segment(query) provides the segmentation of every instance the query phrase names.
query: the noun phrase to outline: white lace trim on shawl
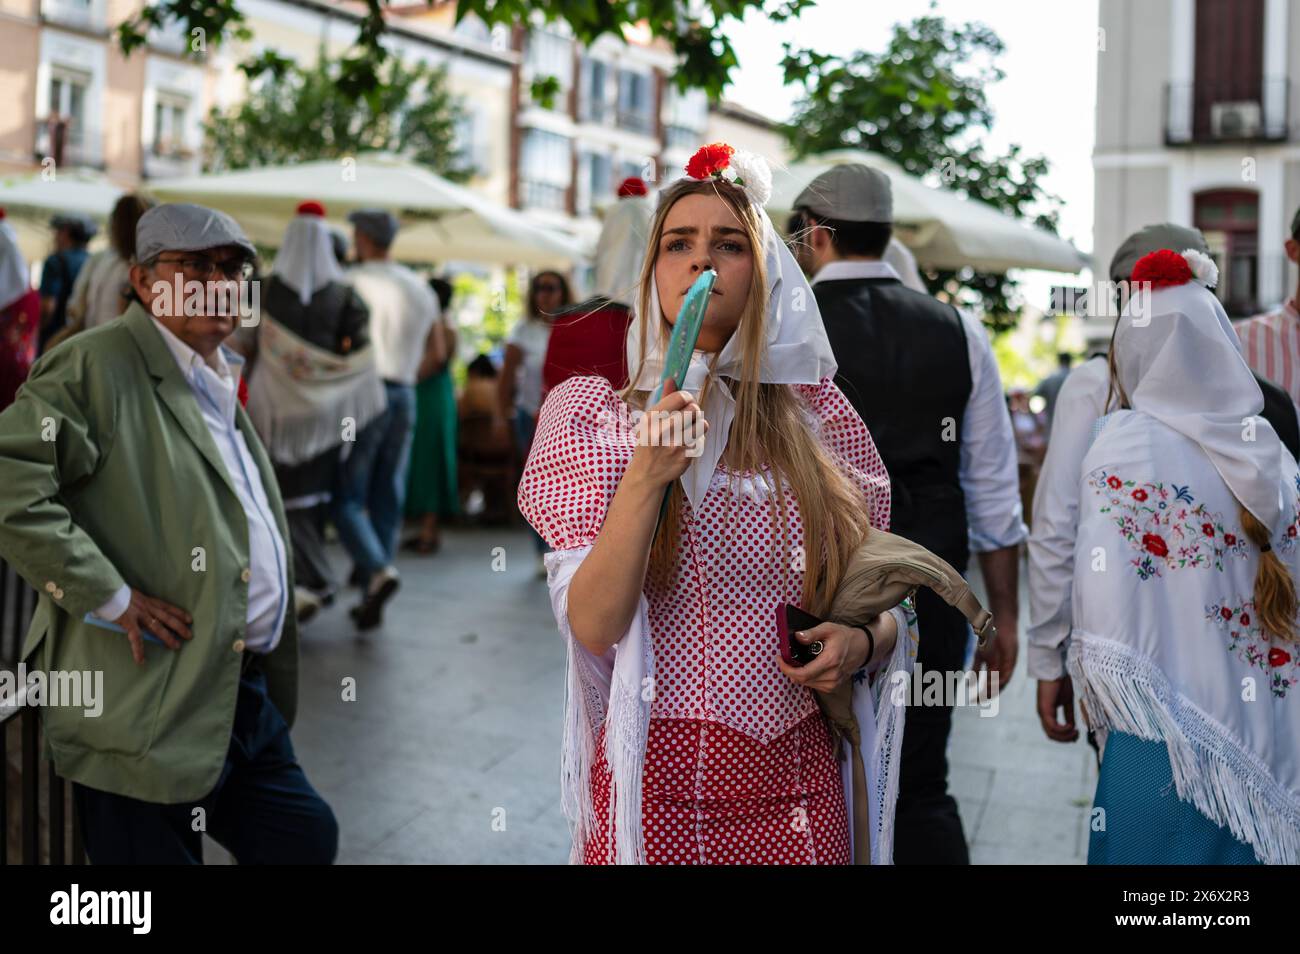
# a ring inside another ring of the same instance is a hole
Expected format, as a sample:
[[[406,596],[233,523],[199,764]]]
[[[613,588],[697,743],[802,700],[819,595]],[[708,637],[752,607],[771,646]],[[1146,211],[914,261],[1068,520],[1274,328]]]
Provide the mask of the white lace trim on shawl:
[[[641,816],[642,779],[654,677],[653,646],[649,632],[647,599],[642,594],[629,629],[609,653],[598,657],[582,647],[574,637],[568,621],[568,586],[592,546],[549,552],[545,557],[553,612],[567,649],[564,727],[561,763],[561,802],[573,839],[570,863],[580,863],[584,844],[597,826],[590,795],[596,733],[605,724],[605,755],[611,771],[610,808],[615,828],[615,860],[622,865],[646,863]],[[872,825],[872,864],[892,864],[894,810],[898,793],[900,756],[906,706],[891,704],[889,689],[897,672],[912,673],[917,636],[914,620],[896,608],[899,635],[894,652],[870,689],[864,684],[854,687],[853,704],[861,729],[861,751],[867,772]],[[847,808],[852,805],[850,761],[846,752],[840,764]],[[849,809],[850,845],[852,841],[852,813]]]
[[[1300,860],[1300,800],[1272,776],[1267,765],[1244,746],[1224,725],[1173,689],[1164,673],[1149,659],[1126,644],[1075,629],[1066,664],[1081,693],[1092,725],[1166,743],[1177,795],[1215,823],[1226,826],[1234,837],[1250,845],[1261,863],[1296,865]]]

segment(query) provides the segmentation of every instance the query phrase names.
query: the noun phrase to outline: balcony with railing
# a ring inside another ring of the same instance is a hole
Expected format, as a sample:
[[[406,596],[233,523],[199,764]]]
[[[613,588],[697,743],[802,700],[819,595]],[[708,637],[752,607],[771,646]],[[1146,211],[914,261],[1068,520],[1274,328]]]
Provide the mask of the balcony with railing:
[[[1164,100],[1165,143],[1173,147],[1222,143],[1263,142],[1285,142],[1296,138],[1290,125],[1291,81],[1285,77],[1272,77],[1255,84],[1231,83],[1212,84],[1192,82],[1166,84]]]
[[[57,168],[86,168],[103,169],[104,165],[99,146],[98,129],[81,124],[74,118],[53,113],[37,120],[34,152],[35,160],[39,162],[52,157]]]

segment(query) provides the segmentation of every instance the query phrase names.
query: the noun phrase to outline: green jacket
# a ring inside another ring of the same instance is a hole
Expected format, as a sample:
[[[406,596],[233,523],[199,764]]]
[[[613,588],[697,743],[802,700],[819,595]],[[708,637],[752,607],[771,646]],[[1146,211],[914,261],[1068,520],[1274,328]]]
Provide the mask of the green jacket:
[[[103,671],[102,714],[89,718],[81,707],[45,705],[42,710],[47,752],[62,776],[90,787],[157,803],[197,801],[214,788],[228,752],[237,697],[247,610],[249,553],[246,515],[187,381],[147,311],[134,303],[120,319],[73,337],[42,356],[11,406],[0,414],[0,553],[41,595],[21,654],[30,668],[48,671]],[[193,638],[176,651],[145,640],[145,666],[135,666],[126,636],[86,623],[83,617],[109,600],[124,582],[191,613]],[[296,710],[298,635],[290,599],[280,643],[263,661],[271,698],[291,726]],[[255,459],[287,551],[289,536],[277,483],[266,452],[241,406],[235,418]]]

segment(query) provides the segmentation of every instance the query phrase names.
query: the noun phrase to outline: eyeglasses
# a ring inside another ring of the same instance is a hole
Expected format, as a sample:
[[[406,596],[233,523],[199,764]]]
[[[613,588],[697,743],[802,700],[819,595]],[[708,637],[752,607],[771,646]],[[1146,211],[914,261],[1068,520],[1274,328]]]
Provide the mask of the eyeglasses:
[[[535,291],[541,293],[553,292],[556,293],[562,293],[563,288],[559,285],[554,283],[540,283],[535,286]]]
[[[253,275],[253,263],[243,258],[233,258],[222,260],[217,260],[205,257],[189,257],[185,258],[171,259],[157,258],[156,262],[176,265],[188,275],[205,279],[219,273],[227,279],[236,280],[247,280]]]

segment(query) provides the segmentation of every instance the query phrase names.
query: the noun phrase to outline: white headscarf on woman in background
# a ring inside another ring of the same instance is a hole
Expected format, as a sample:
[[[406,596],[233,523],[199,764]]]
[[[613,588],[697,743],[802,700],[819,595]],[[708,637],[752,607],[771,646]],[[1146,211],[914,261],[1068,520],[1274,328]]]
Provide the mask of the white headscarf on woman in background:
[[[16,232],[10,224],[4,220],[4,212],[0,209],[0,310],[6,309],[30,290],[31,286],[27,263],[20,249]]]
[[[314,295],[331,282],[343,282],[344,275],[336,257],[329,227],[325,224],[323,207],[317,202],[305,202],[298,206],[297,213],[287,226],[282,244],[277,254],[271,271],[298,294],[300,302],[305,306]]]
[[[1294,612],[1277,581],[1300,577],[1300,472],[1270,424],[1260,417],[1264,398],[1240,352],[1238,337],[1211,290],[1216,271],[1206,255],[1162,249],[1138,261],[1131,278],[1139,287],[1120,317],[1112,346],[1115,368],[1129,408],[1104,417],[1082,465],[1068,665],[1093,729],[1118,731],[1166,745],[1177,795],[1246,844],[1266,863],[1300,863],[1300,656],[1294,638]]]

